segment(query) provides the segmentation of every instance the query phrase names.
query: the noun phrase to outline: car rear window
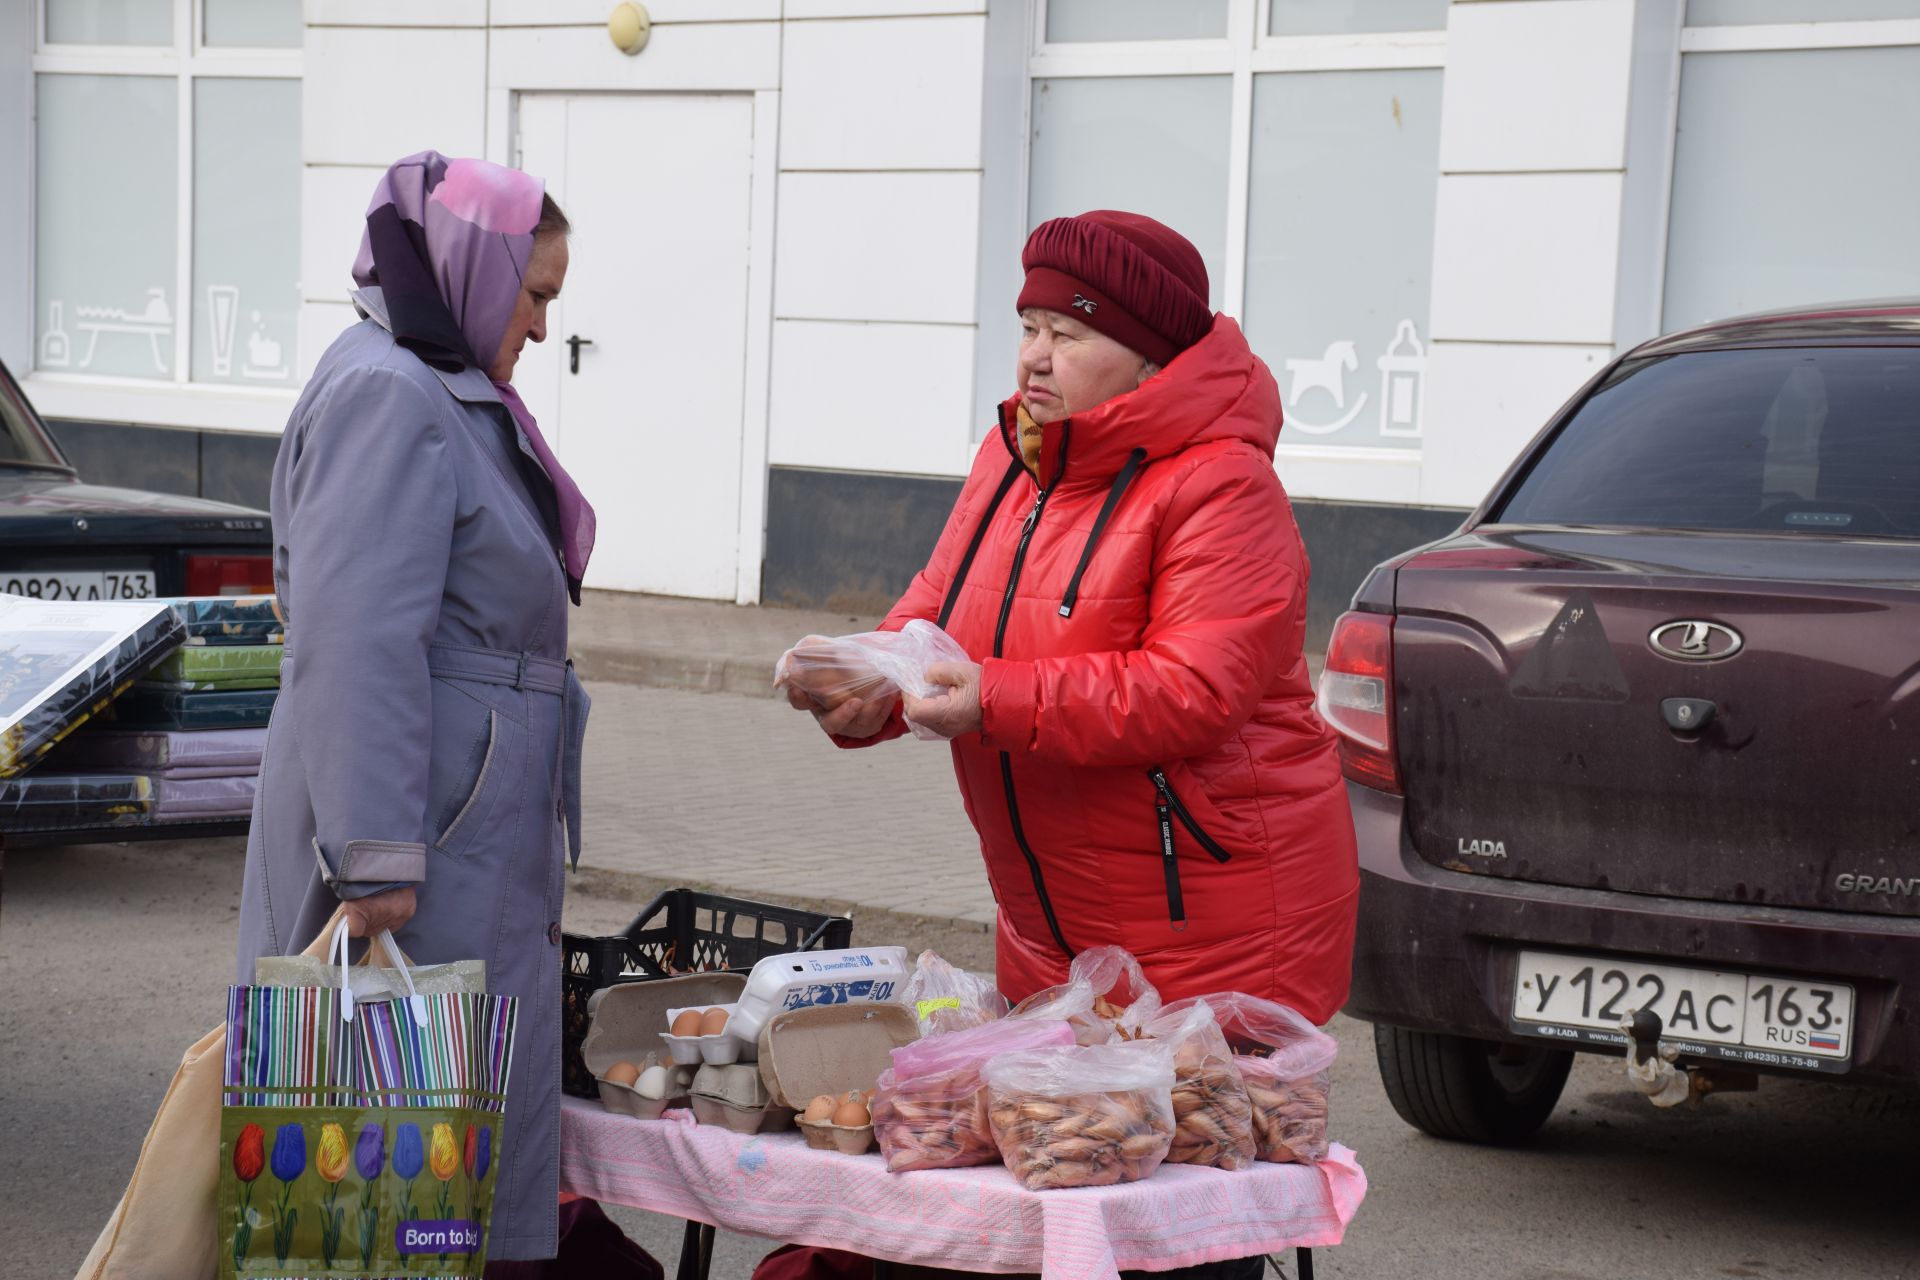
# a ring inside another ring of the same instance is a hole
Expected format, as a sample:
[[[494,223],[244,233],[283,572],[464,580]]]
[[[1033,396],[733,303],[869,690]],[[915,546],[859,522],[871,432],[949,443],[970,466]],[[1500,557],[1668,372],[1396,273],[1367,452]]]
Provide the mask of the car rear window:
[[[1626,361],[1597,389],[1549,442],[1494,518],[1505,523],[1742,530],[1800,534],[1920,538],[1920,347],[1805,347],[1696,352]]]

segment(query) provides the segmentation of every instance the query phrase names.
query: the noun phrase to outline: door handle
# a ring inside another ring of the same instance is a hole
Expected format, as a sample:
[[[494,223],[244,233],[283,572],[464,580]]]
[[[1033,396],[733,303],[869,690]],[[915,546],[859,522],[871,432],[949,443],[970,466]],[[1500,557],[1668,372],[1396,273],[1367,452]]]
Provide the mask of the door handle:
[[[570,349],[570,373],[577,375],[579,371],[580,351],[581,347],[594,345],[592,340],[581,337],[577,335],[573,335],[565,340]]]

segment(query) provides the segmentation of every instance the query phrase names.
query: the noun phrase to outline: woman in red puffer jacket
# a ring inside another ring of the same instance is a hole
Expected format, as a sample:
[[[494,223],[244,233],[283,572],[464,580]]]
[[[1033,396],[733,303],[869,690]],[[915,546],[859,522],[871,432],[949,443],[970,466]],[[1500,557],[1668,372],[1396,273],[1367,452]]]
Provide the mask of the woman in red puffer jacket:
[[[1101,943],[1132,951],[1166,999],[1233,989],[1277,1000],[1325,1023],[1347,996],[1358,884],[1354,838],[1334,737],[1315,712],[1303,650],[1309,564],[1272,460],[1283,417],[1277,386],[1232,319],[1209,313],[1206,269],[1193,245],[1142,215],[1099,211],[1043,223],[1025,246],[1019,393],[1001,406],[999,430],[982,448],[932,556],[883,624],[895,630],[916,617],[938,622],[976,661],[934,669],[945,696],[906,700],[906,714],[951,736],[956,771],[999,907],[997,981],[1012,1000],[1064,980],[1072,955]],[[795,695],[843,746],[869,745],[904,732],[899,697],[823,710]]]

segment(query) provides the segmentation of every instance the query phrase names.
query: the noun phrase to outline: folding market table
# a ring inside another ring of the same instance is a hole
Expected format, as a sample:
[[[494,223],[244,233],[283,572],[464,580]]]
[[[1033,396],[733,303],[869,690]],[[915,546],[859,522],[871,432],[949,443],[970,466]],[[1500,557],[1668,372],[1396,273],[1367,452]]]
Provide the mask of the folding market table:
[[[1298,1249],[1303,1279],[1311,1276],[1311,1248],[1337,1245],[1366,1192],[1366,1176],[1350,1150],[1337,1144],[1320,1165],[1266,1164],[1235,1172],[1165,1164],[1147,1181],[1119,1186],[1030,1193],[1001,1166],[889,1174],[877,1153],[855,1157],[810,1149],[797,1132],[745,1135],[696,1123],[682,1110],[650,1122],[608,1112],[596,1101],[567,1098],[562,1109],[560,1183],[564,1191],[685,1219],[689,1223],[679,1280],[704,1280],[715,1226],[780,1242],[854,1250],[876,1260],[876,1275],[899,1263],[992,1274],[1037,1273],[1045,1280],[1116,1280],[1120,1269],[1163,1270]]]

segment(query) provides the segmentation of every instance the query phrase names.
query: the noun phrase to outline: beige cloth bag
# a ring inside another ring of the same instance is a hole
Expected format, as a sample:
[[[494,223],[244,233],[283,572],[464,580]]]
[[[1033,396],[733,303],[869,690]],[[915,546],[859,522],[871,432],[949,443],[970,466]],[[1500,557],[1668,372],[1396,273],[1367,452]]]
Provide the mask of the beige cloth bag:
[[[76,1280],[209,1280],[218,1273],[216,1203],[226,1033],[224,1022],[188,1048],[160,1104],[126,1190],[78,1272]],[[302,955],[323,958],[342,912],[337,911]],[[371,943],[366,964],[380,943]],[[404,956],[386,963],[407,963]]]

